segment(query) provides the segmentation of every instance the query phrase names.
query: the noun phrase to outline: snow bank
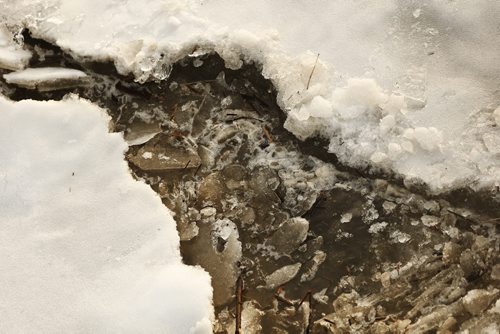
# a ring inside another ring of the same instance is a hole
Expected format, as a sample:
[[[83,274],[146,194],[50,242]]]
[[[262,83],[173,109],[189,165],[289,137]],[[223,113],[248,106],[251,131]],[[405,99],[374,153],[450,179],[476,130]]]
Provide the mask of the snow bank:
[[[60,102],[50,101],[46,102],[24,101],[15,103],[0,97],[0,240],[1,265],[0,278],[0,332],[5,333],[140,333],[210,333],[213,310],[211,302],[212,290],[208,274],[201,269],[182,264],[179,252],[179,239],[173,219],[161,201],[147,185],[132,178],[123,155],[127,145],[120,134],[108,132],[109,118],[104,111],[86,101],[73,97]]]
[[[168,77],[171,63],[187,55],[195,55],[214,50],[224,58],[228,67],[237,68],[244,61],[253,60],[262,64],[264,75],[272,80],[278,90],[278,102],[289,114],[286,127],[300,138],[320,135],[330,140],[329,150],[338,155],[342,162],[353,167],[389,170],[401,175],[409,182],[425,182],[435,193],[459,187],[491,188],[500,184],[498,151],[499,133],[495,127],[496,118],[493,113],[500,103],[497,88],[499,83],[500,43],[497,21],[500,11],[500,3],[484,0],[471,2],[399,1],[363,1],[349,2],[320,0],[313,3],[263,0],[234,2],[225,0],[193,1],[162,0],[134,1],[89,0],[76,2],[67,0],[18,1],[14,7],[4,0],[5,14],[11,21],[22,20],[37,34],[50,39],[74,53],[104,59],[114,59],[119,71],[133,73],[139,81]],[[322,55],[315,67],[317,52]]]

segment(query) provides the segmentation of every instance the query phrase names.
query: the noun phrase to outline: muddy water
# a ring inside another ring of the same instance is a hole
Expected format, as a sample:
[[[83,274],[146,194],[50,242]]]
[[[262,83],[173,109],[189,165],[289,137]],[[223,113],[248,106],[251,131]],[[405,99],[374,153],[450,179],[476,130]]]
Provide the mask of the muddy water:
[[[93,84],[73,89],[42,93],[9,86],[0,80],[1,93],[13,99],[59,99],[71,92],[88,99],[107,109],[113,120],[113,131],[122,131],[131,144],[127,157],[133,174],[147,182],[161,197],[165,205],[174,212],[181,238],[181,252],[185,263],[202,265],[212,276],[217,319],[214,332],[235,332],[238,326],[243,333],[360,332],[378,333],[472,330],[500,324],[499,316],[491,310],[497,298],[500,278],[498,224],[500,209],[495,194],[476,194],[461,190],[438,197],[425,196],[425,189],[405,189],[395,176],[371,175],[339,165],[334,155],[327,153],[319,140],[301,143],[283,129],[284,114],[276,104],[276,96],[273,86],[261,76],[257,65],[249,64],[236,71],[225,69],[223,60],[215,54],[198,57],[188,57],[176,63],[167,82],[138,84],[130,78],[117,74],[112,64],[77,61],[49,44],[26,37],[27,46],[38,50],[30,66],[62,66],[81,69],[91,76]],[[237,298],[244,303],[238,312]]]

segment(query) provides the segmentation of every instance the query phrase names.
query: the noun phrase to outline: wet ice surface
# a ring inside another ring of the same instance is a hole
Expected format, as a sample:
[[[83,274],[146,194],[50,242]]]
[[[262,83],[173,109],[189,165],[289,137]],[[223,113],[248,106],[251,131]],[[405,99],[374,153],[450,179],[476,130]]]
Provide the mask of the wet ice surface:
[[[41,68],[31,68],[6,74],[3,76],[6,82],[10,84],[29,89],[36,89],[40,91],[47,91],[56,90],[75,87],[83,85],[87,83],[87,76],[84,72],[74,69],[70,69],[55,67],[43,67]]]
[[[166,206],[174,212],[181,240],[181,250],[185,263],[202,265],[212,276],[217,321],[214,331],[231,333],[239,326],[243,332],[288,333],[313,332],[424,332],[430,330],[452,331],[500,326],[498,302],[500,284],[498,222],[500,211],[498,202],[487,194],[470,194],[463,190],[438,198],[430,198],[404,188],[389,177],[368,175],[338,165],[334,156],[325,153],[321,142],[301,143],[283,129],[284,115],[275,102],[275,93],[271,84],[260,76],[258,68],[248,64],[238,71],[228,70],[217,55],[189,57],[178,62],[166,82],[137,84],[130,78],[117,75],[111,64],[77,62],[48,44],[39,43],[33,51],[32,66],[55,66],[80,70],[90,77],[92,85],[48,92],[33,91],[0,82],[1,93],[15,99],[59,99],[69,92],[74,92],[108,109],[113,119],[113,131],[122,131],[130,145],[127,157],[134,175],[145,180],[160,196]],[[241,311],[237,311],[237,298],[242,299]],[[27,38],[28,44],[38,42]]]

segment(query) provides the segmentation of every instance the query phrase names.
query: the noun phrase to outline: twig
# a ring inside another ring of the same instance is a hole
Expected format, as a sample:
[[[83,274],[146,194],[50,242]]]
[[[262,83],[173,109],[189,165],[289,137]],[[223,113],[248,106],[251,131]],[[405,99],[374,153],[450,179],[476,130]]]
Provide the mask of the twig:
[[[207,96],[207,93],[205,93],[201,102],[199,106],[198,107],[198,112],[200,112],[202,107],[203,107],[204,104]]]
[[[309,76],[306,88],[306,90],[308,90],[310,83],[312,77],[316,67],[320,54],[318,52],[315,63]]]
[[[255,120],[260,122],[264,122],[264,120],[255,117],[245,116],[239,116],[239,118],[237,114],[228,113],[227,116],[234,116],[235,118],[227,121],[237,121],[241,119],[248,119]]]
[[[300,302],[299,301],[298,307],[299,307],[304,303],[307,298],[308,300],[308,301],[311,305],[312,292],[310,291],[309,290]]]
[[[195,171],[193,176],[196,176],[201,167],[201,163],[200,165],[198,165],[197,169],[195,170],[197,171]]]
[[[188,167],[191,161],[192,160],[188,160],[188,161],[183,169],[184,170]]]
[[[481,223],[488,223],[498,221],[500,221],[500,217],[498,218],[489,219],[481,221],[479,222]]]
[[[241,274],[240,274],[237,280],[236,289],[236,325],[235,334],[240,334],[241,332],[241,317],[242,313],[243,297],[243,287],[244,289],[243,282],[244,284]]]
[[[313,324],[312,317],[313,312],[312,297],[312,292],[310,291],[309,290],[298,305],[299,308],[307,298],[308,301],[310,310],[309,311],[308,322],[305,330],[305,334],[310,334],[312,331],[312,322]]]
[[[277,289],[274,295],[277,300],[289,306],[297,307],[295,306],[297,305],[293,302],[280,295],[280,294],[283,290],[281,287]]]
[[[447,211],[463,219],[472,223],[478,223],[475,219],[468,217],[464,215],[449,208],[448,207]]]
[[[263,126],[263,131],[265,136],[269,143],[272,143],[273,141],[272,137],[270,133],[267,129],[266,126]]]

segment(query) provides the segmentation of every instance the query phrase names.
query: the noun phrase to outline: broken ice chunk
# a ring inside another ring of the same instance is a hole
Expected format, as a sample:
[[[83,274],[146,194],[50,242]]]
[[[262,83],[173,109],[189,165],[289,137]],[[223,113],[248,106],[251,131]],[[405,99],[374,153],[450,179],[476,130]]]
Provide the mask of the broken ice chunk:
[[[309,281],[315,278],[317,272],[322,263],[326,260],[326,253],[322,251],[316,251],[314,256],[311,260],[309,269],[305,271],[302,275],[300,279],[301,282]]]
[[[28,51],[12,46],[7,46],[3,47],[0,47],[0,68],[10,70],[21,70],[25,68],[31,58],[32,54]]]
[[[288,265],[281,268],[277,270],[265,278],[266,286],[268,288],[273,289],[290,281],[296,276],[301,267],[301,263],[295,263],[297,264]]]
[[[138,150],[136,154],[131,154],[129,158],[132,163],[142,170],[147,171],[164,171],[188,168],[196,168],[201,164],[201,160],[197,153],[193,150],[180,147],[175,147],[168,145],[161,146],[147,145]]]
[[[423,149],[430,151],[437,149],[443,140],[443,136],[440,130],[433,127],[426,128],[422,127],[417,127],[414,134],[417,141]]]
[[[499,154],[500,152],[500,135],[496,133],[485,133],[482,138],[485,145],[488,151],[494,154]]]
[[[406,105],[408,109],[412,110],[416,110],[421,109],[425,107],[427,103],[426,100],[422,99],[420,99],[408,96],[405,96],[404,100]]]
[[[429,215],[423,215],[421,218],[422,223],[426,226],[428,227],[432,227],[437,225],[438,223],[439,225],[439,218],[435,216]]]
[[[288,220],[281,224],[278,229],[270,238],[267,243],[267,245],[273,246],[278,253],[283,254],[288,254],[296,250],[302,242],[306,239],[309,228],[309,222],[305,219],[300,217],[296,217]]]
[[[393,231],[390,236],[391,240],[391,242],[396,243],[405,243],[411,240],[411,236],[409,234],[396,230],[397,231]]]
[[[130,147],[131,146],[144,144],[161,132],[159,124],[155,123],[134,122],[133,125],[132,123],[124,134],[124,138]]]
[[[500,106],[498,107],[494,110],[494,111],[492,115],[494,119],[497,126],[500,126]]]
[[[387,227],[388,223],[384,221],[385,222],[376,223],[372,224],[369,229],[369,233],[376,234],[383,231],[386,227]]]
[[[222,219],[209,223],[200,223],[198,236],[191,241],[192,247],[189,253],[189,258],[193,263],[202,264],[205,270],[207,270],[212,278],[212,285],[214,289],[213,301],[215,306],[223,305],[231,300],[236,282],[239,273],[238,264],[242,256],[242,246],[239,240],[239,233],[235,223],[228,219]]]
[[[340,221],[342,223],[349,223],[352,219],[353,216],[352,213],[344,213],[346,214],[342,214]]]
[[[10,70],[21,70],[25,68],[32,56],[31,52],[23,49],[18,45],[15,44],[11,35],[7,30],[0,26],[0,68]]]
[[[88,83],[88,77],[84,72],[74,69],[51,67],[46,67],[44,68],[31,68],[3,75],[3,76],[7,83],[13,84],[28,89],[36,89],[39,91],[49,91],[75,87],[81,86]]]
[[[478,315],[485,311],[498,295],[499,290],[495,289],[491,291],[480,289],[475,289],[469,291],[463,298],[463,304],[465,308],[470,314],[474,315]]]
[[[257,308],[255,303],[252,301],[247,301],[243,303],[242,310],[241,316],[241,333],[252,334],[262,333],[261,319],[265,313]],[[227,330],[226,333],[236,333],[235,322],[233,322]]]

